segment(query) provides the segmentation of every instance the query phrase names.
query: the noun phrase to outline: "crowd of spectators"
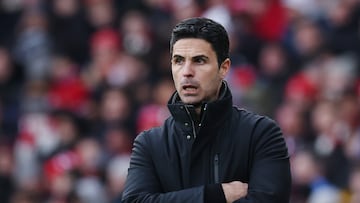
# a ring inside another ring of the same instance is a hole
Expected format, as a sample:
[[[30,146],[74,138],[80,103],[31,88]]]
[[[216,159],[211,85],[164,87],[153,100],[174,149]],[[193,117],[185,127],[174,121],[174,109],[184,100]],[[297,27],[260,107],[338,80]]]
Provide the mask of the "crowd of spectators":
[[[169,50],[169,40],[172,27],[180,20],[190,17],[202,16],[214,19],[224,25],[230,35],[232,67],[227,80],[232,89],[234,104],[260,114],[267,115],[278,122],[284,134],[291,158],[293,180],[291,203],[360,203],[360,2],[355,0],[137,0],[0,0],[0,203],[120,203],[133,140],[140,131],[160,125],[169,114],[166,104],[174,89],[171,74]]]

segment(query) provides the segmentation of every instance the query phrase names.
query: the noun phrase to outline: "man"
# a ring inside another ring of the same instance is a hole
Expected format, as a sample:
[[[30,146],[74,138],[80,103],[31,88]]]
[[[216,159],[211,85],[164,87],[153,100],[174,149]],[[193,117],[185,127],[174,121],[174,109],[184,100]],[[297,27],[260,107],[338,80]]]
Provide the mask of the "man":
[[[123,197],[124,202],[208,203],[239,202],[288,203],[291,181],[287,148],[279,128],[271,119],[248,112],[232,106],[232,98],[231,93],[224,79],[230,68],[229,49],[229,41],[228,36],[223,26],[209,19],[203,18],[192,18],[180,22],[173,30],[170,43],[171,60],[172,72],[176,90],[170,99],[168,105],[171,115],[161,127],[151,129],[140,134],[135,141]]]

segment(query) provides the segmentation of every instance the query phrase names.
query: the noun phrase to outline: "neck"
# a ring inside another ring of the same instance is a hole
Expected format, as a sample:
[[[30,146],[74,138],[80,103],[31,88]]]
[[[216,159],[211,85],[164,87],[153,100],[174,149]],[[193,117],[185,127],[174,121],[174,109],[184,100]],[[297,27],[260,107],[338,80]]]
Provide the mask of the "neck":
[[[192,105],[194,106],[196,115],[199,116],[200,116],[201,112],[202,103],[200,103]]]
[[[221,91],[227,88],[226,85],[226,83],[222,82],[221,81],[220,87],[219,85],[218,91],[215,98],[217,99],[209,100],[208,102],[218,99],[224,96],[225,92],[226,91]],[[195,111],[198,117],[199,116],[201,115],[201,112],[202,104],[207,102],[199,102],[201,103],[193,104],[194,108],[195,106]],[[222,93],[224,94],[221,94]]]

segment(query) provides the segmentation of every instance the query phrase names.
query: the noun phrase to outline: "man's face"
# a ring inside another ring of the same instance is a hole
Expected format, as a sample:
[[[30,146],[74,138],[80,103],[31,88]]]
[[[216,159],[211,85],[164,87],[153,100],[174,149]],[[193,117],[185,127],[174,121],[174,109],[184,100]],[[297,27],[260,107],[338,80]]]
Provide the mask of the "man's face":
[[[187,104],[198,104],[204,101],[212,101],[217,99],[222,80],[225,76],[230,66],[230,60],[226,59],[219,68],[216,53],[212,48],[210,43],[202,39],[192,38],[185,38],[177,41],[173,46],[173,52],[171,61],[172,67],[172,73],[176,89],[182,101]]]

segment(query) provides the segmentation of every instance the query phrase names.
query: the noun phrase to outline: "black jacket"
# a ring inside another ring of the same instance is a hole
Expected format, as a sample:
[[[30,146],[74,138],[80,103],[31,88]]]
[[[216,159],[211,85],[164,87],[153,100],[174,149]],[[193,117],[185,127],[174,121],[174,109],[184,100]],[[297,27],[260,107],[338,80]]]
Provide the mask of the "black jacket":
[[[135,140],[122,202],[203,203],[217,203],[226,202],[224,194],[220,183],[238,180],[249,184],[248,195],[236,202],[241,203],[250,202],[273,203],[289,203],[291,181],[289,159],[286,145],[279,127],[270,119],[232,106],[232,95],[224,82],[221,95],[217,101],[202,104],[202,112],[200,117],[197,121],[193,106],[182,104],[176,92],[169,101],[168,107],[172,115],[165,122],[163,126],[141,133]]]

